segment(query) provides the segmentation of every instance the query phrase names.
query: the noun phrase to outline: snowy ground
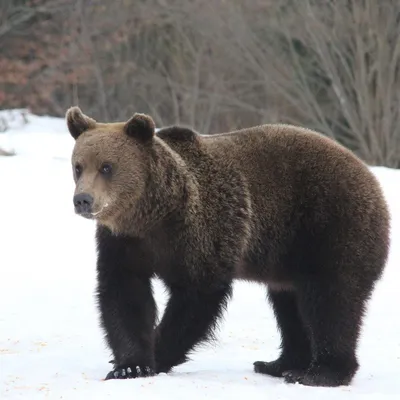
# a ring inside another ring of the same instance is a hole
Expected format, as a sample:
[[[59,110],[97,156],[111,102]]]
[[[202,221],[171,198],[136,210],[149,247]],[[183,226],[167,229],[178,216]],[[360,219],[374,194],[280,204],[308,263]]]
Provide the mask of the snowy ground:
[[[282,380],[252,373],[252,363],[256,360],[271,360],[278,355],[279,337],[270,307],[266,302],[263,287],[253,284],[236,284],[233,298],[221,328],[217,345],[199,349],[192,357],[193,361],[179,367],[171,374],[133,380],[117,381],[102,380],[110,369],[110,354],[105,346],[99,326],[94,298],[95,272],[94,224],[74,215],[72,205],[73,184],[69,160],[74,140],[67,134],[63,119],[29,116],[29,125],[16,125],[6,134],[0,133],[0,147],[17,150],[16,157],[0,157],[0,399],[100,399],[107,398],[130,399],[134,398],[215,399],[334,399],[339,398],[400,399],[400,316],[399,311],[400,211],[399,192],[400,172],[382,168],[373,169],[381,181],[391,208],[393,222],[391,253],[384,278],[377,286],[368,310],[359,349],[361,367],[350,387],[330,388],[313,388],[285,384]],[[162,286],[156,281],[156,298],[162,311],[165,299]]]

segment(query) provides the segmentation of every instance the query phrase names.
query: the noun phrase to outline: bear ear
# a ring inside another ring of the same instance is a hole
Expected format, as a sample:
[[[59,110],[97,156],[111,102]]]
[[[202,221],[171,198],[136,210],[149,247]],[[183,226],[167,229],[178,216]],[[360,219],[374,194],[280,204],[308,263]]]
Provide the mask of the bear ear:
[[[75,140],[85,131],[96,126],[96,121],[82,113],[79,107],[75,106],[68,109],[66,113],[66,119],[68,128],[70,133]]]
[[[144,142],[152,139],[155,133],[155,124],[152,118],[148,115],[139,113],[135,113],[126,123],[124,127],[125,132],[128,136],[139,139]]]

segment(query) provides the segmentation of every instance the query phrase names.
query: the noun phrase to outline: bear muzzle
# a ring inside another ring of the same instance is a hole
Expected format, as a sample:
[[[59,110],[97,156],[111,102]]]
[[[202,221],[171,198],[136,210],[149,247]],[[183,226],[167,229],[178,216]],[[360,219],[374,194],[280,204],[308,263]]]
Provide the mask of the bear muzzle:
[[[90,194],[84,193],[79,193],[74,196],[73,200],[75,209],[75,213],[82,216],[86,218],[93,218],[92,211],[94,199],[93,198]]]

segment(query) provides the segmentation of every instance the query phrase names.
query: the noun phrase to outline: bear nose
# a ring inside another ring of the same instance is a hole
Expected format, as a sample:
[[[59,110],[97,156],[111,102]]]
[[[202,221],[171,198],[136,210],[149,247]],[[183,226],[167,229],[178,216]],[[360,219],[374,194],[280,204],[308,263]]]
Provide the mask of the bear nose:
[[[81,193],[74,196],[73,200],[76,212],[80,214],[87,213],[91,213],[93,202],[93,197],[90,195],[86,193]]]

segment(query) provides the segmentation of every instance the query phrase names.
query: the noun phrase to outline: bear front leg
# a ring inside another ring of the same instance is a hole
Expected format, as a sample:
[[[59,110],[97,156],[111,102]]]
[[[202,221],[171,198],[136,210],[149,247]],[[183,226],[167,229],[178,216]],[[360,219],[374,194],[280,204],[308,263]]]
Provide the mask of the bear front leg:
[[[198,344],[209,339],[218,320],[226,306],[228,300],[232,293],[231,285],[227,284],[215,289],[186,287],[188,288],[176,287],[171,287],[171,296],[169,300],[162,320],[156,330],[156,373],[168,372],[174,367],[187,361],[187,353],[191,350]]]
[[[113,353],[114,359],[114,369],[107,375],[105,379],[120,379],[133,378],[154,375],[154,331],[156,311],[156,307],[152,292],[150,277],[140,273],[135,265],[135,261],[126,257],[127,252],[119,241],[115,237],[107,241],[107,245],[99,246],[98,265],[98,300],[101,322],[107,342]]]
[[[114,354],[114,369],[107,375],[106,379],[118,378],[122,379],[153,375],[154,371],[154,336],[155,306],[151,291],[150,281],[146,282],[136,277],[121,275],[120,279],[116,280],[119,284],[106,288],[99,289],[98,297],[101,314],[101,321],[106,334],[107,341]]]

